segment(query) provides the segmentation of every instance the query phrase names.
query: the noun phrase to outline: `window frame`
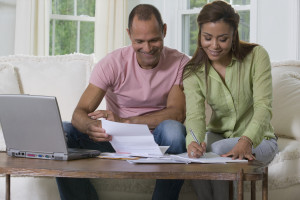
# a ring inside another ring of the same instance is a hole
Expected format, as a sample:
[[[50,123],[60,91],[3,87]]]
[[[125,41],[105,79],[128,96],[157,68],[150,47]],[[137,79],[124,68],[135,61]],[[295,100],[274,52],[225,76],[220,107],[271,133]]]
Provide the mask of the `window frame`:
[[[52,30],[52,43],[51,45],[49,41],[49,47],[50,45],[52,46],[52,50],[51,54],[52,56],[55,55],[55,22],[56,20],[67,21],[73,21],[77,22],[76,33],[76,53],[79,53],[80,51],[80,23],[83,22],[94,22],[94,26],[95,24],[95,17],[93,17],[85,15],[81,15],[77,16],[77,0],[74,0],[74,15],[68,15],[52,14],[52,0],[51,0],[50,4],[49,15],[49,32],[51,28]],[[51,26],[51,20],[53,20],[52,27]],[[72,53],[74,52],[69,52]]]
[[[177,45],[176,45],[178,50],[187,54],[189,53],[185,52],[185,49],[188,49],[189,45],[188,43],[189,41],[189,37],[185,37],[185,35],[189,35],[189,24],[187,20],[184,24],[184,16],[187,15],[198,14],[201,10],[201,8],[195,8],[189,9],[187,8],[188,2],[188,0],[186,0],[181,2],[179,6],[179,8],[177,16],[178,21],[177,32]],[[257,39],[257,0],[250,0],[250,5],[232,5],[233,8],[237,11],[245,11],[249,10],[250,12],[250,34],[249,32],[250,37],[249,42],[256,43]],[[230,0],[231,5],[233,0]]]

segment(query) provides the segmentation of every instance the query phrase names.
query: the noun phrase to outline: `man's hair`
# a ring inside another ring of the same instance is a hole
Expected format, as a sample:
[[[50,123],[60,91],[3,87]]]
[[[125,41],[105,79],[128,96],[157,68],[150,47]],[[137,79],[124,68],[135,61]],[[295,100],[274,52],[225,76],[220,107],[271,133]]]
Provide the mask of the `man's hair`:
[[[158,23],[161,30],[163,31],[163,27],[164,23],[163,23],[161,15],[158,9],[152,5],[148,4],[140,4],[135,7],[134,7],[129,16],[128,27],[129,30],[131,30],[134,17],[137,16],[139,20],[141,20],[146,21],[151,19],[151,18],[153,14]]]

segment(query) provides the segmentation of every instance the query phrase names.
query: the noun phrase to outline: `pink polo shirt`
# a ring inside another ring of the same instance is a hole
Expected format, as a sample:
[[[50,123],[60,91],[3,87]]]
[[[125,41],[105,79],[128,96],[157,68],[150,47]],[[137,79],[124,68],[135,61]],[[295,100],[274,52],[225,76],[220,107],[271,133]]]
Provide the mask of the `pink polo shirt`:
[[[182,73],[184,66],[188,61],[189,59],[186,55],[179,52],[177,50],[164,47],[158,65],[153,69],[142,69],[139,65],[136,58],[136,54],[131,45],[114,51],[98,62],[93,70],[90,80],[90,83],[106,91],[106,96],[105,94],[107,110],[110,110],[119,116],[124,118],[141,115],[166,108],[168,94],[173,85],[182,85]]]

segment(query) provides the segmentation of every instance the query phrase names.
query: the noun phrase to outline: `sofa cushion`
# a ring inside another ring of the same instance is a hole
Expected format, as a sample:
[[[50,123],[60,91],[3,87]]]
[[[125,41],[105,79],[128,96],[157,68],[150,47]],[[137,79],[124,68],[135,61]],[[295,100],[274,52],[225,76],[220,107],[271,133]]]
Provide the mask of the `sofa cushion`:
[[[290,138],[294,138],[300,141],[300,103],[300,62],[290,61],[291,62],[274,63],[272,71],[273,81],[273,98],[274,96],[273,105],[273,114],[272,125],[274,126],[275,132],[277,135],[286,137]]]
[[[71,55],[53,56],[47,56],[43,57],[35,56],[25,56],[19,55],[0,57],[0,63],[9,63],[14,66],[20,79],[19,81],[21,93],[35,95],[39,95],[56,96],[57,98],[62,118],[62,120],[70,120],[75,107],[78,103],[79,99],[87,85],[89,80],[91,70],[94,64],[94,55],[76,54],[69,54]]]
[[[17,77],[14,69],[12,65],[8,63],[0,63],[0,94],[19,94],[20,92],[20,90]]]
[[[18,81],[15,71],[12,65],[8,63],[0,63],[0,94],[19,94],[20,92]],[[0,151],[5,151],[6,149],[6,148],[2,131],[1,122],[0,125]]]

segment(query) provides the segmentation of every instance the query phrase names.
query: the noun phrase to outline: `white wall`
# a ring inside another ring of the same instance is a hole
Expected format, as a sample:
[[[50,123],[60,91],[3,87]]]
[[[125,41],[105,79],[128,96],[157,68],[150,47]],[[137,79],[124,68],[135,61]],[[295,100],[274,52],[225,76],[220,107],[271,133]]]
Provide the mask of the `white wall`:
[[[16,5],[16,0],[0,0],[0,56],[9,55],[15,54],[14,53],[14,37],[15,33]]]
[[[299,16],[300,9],[300,5],[299,0],[257,0],[258,8],[257,25],[257,40],[256,42],[264,46],[269,53],[271,60],[274,61],[289,59],[300,59],[300,50],[299,52],[300,42],[299,36],[300,22]]]

